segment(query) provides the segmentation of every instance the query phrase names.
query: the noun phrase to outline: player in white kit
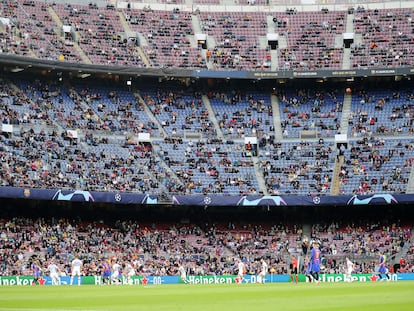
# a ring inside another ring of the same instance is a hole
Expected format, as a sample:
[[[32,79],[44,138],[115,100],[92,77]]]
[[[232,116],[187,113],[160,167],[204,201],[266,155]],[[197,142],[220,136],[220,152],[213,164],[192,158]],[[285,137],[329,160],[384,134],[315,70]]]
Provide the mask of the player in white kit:
[[[261,260],[261,270],[259,274],[258,275],[257,282],[263,284],[265,281],[265,277],[268,271],[268,264],[267,264],[265,259],[263,257]]]
[[[52,259],[50,263],[47,268],[50,273],[51,281],[52,281],[52,285],[60,285],[60,278],[59,274],[60,270],[56,264],[55,263],[53,259]]]
[[[352,277],[351,275],[354,269],[354,264],[347,256],[346,258],[346,266],[345,281],[348,282],[352,282]]]
[[[72,261],[71,268],[71,277],[70,284],[73,285],[73,281],[75,276],[77,276],[78,284],[79,286],[81,282],[81,269],[83,265],[83,263],[76,255],[75,257]]]
[[[114,260],[113,262],[112,269],[112,273],[111,278],[112,284],[120,284],[121,269],[121,265]]]

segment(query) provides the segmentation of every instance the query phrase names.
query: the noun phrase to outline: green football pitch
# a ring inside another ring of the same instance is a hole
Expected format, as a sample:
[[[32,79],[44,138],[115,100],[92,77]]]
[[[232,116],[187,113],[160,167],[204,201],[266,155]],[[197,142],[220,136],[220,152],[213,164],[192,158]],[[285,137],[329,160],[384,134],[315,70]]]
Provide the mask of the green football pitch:
[[[373,310],[378,311],[387,310],[410,311],[414,310],[414,282],[406,281],[405,282],[361,283],[323,283],[318,286],[304,283],[297,284],[285,283],[252,284],[206,285],[188,285],[108,286],[95,286],[91,285],[79,286],[31,286],[27,287],[11,286],[0,287],[0,310],[139,310],[148,311],[152,310],[161,311],[165,310],[172,311],[226,310],[235,311],[247,310],[255,311],[278,310],[282,311],[297,310]]]

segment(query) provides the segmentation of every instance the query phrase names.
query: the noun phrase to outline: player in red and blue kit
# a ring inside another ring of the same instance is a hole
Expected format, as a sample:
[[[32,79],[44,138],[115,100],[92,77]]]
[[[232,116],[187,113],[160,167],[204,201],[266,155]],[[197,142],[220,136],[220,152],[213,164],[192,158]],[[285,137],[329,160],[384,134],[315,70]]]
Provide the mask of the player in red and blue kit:
[[[314,244],[313,242],[313,248],[312,248],[310,261],[311,261],[310,273],[317,284],[318,282],[319,284],[320,263],[321,264],[320,260],[321,256],[321,252],[319,248],[319,244],[315,242]]]
[[[33,281],[32,285],[39,285],[39,280],[41,276],[41,270],[40,263],[36,260],[32,262],[31,266],[33,273]]]
[[[111,270],[111,266],[108,260],[104,260],[102,264],[102,278],[103,284],[110,284]]]
[[[311,262],[309,256],[306,256],[304,260],[304,273],[309,283],[311,283],[313,280],[313,278],[311,274]]]
[[[379,260],[378,275],[380,279],[381,282],[382,280],[383,282],[384,278],[382,274],[385,274],[387,281],[391,280],[389,275],[388,270],[386,267],[386,255],[379,252]]]

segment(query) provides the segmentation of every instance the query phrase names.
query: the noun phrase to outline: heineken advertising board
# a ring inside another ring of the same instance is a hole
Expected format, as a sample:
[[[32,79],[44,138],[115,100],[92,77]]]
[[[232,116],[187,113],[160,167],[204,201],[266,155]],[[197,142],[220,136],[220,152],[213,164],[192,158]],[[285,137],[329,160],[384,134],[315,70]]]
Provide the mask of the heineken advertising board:
[[[130,278],[122,277],[118,285],[139,285],[143,286],[150,285],[177,284],[188,284],[192,285],[213,284],[211,285],[246,283],[257,283],[257,275],[246,275],[242,280],[235,275],[225,275],[221,276],[188,276],[185,281],[177,276],[134,276]],[[33,285],[33,276],[0,276],[0,286],[29,286]],[[351,274],[351,282],[379,282],[381,278],[376,274]],[[346,274],[320,274],[320,281],[324,283],[331,283],[348,281]],[[101,276],[82,276],[79,285],[104,285],[103,280]],[[265,283],[284,283],[291,282],[289,275],[274,275],[268,274],[265,279]],[[390,274],[390,281],[401,281],[414,280],[414,273],[404,273],[400,274]],[[39,285],[52,285],[50,276],[44,276],[39,279]],[[64,276],[60,278],[60,285],[71,285],[71,280],[70,276]],[[308,279],[302,273],[299,277],[299,282],[308,282]],[[78,285],[78,280],[76,276],[73,281],[73,285]]]
[[[376,282],[381,281],[380,277],[376,274],[353,274],[349,277],[345,274],[320,274],[319,277],[320,282],[324,283],[345,282]],[[405,279],[403,277],[409,274],[390,274],[390,281],[395,281]],[[309,279],[304,275],[299,275],[299,282],[309,282]],[[385,275],[382,276],[385,278]]]

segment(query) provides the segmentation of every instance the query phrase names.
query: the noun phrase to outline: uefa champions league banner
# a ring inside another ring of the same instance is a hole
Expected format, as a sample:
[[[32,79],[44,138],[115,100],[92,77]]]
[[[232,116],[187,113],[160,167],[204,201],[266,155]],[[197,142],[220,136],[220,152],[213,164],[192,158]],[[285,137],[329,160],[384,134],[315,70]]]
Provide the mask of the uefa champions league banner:
[[[157,204],[158,202],[157,196],[148,194],[125,193],[115,192],[100,192],[80,190],[54,189],[23,188],[13,187],[0,187],[0,197],[5,198],[16,198],[41,200],[56,201],[92,202],[110,203],[129,204]]]
[[[384,205],[389,204],[412,203],[414,202],[414,195],[372,194],[374,195],[357,196],[359,195],[319,196],[315,195],[303,196],[290,195],[276,196],[263,196],[253,195],[243,196],[205,195],[173,196],[173,203],[182,205],[213,206],[298,206],[342,206],[365,205]]]
[[[134,276],[129,279],[123,277],[117,285],[140,286],[164,285],[173,284],[202,285],[241,284],[253,284],[258,282],[258,277],[255,275],[245,275],[242,280],[235,275],[226,275],[222,276],[189,276],[184,280],[177,276]],[[320,282],[324,283],[353,282],[359,282],[370,283],[380,282],[379,276],[375,273],[371,274],[352,274],[350,279],[344,274],[320,274]],[[29,276],[0,276],[0,286],[33,286],[33,277]],[[291,282],[290,275],[267,274],[263,283],[286,283]],[[103,281],[101,276],[82,276],[79,285],[104,285]],[[390,274],[390,281],[414,281],[414,273],[402,273],[400,274]],[[44,286],[53,285],[50,276],[44,276],[39,279],[39,285]],[[60,279],[60,286],[71,285],[71,278],[68,276],[62,276]],[[309,281],[304,274],[300,274],[298,280],[300,283]],[[72,286],[78,286],[78,280],[75,276]]]
[[[367,205],[385,205],[414,203],[414,194],[376,194],[361,196],[357,195],[321,196],[316,195],[300,196],[293,195],[273,196],[264,196],[254,195],[242,196],[216,195],[173,195],[170,204],[192,206],[244,206],[248,207],[257,206],[340,206]],[[0,198],[6,198],[29,199],[55,201],[94,202],[124,204],[137,204],[148,205],[159,204],[158,196],[153,194],[144,194],[117,192],[98,192],[83,190],[51,189],[25,188],[13,187],[0,187]]]

